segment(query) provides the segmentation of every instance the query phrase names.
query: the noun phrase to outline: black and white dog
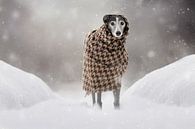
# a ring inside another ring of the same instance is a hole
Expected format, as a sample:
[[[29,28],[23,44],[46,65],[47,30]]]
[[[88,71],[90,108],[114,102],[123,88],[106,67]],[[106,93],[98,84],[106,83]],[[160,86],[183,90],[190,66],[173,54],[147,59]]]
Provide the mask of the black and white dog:
[[[122,36],[126,25],[126,21],[125,21],[124,17],[123,17],[119,15],[105,15],[103,18],[104,23],[107,23],[108,25],[108,27],[113,36],[114,36],[120,39]]]
[[[84,84],[83,88],[89,95],[91,92],[92,96],[93,104],[97,103],[101,108],[102,106],[101,95],[102,92],[109,91],[113,91],[114,97],[114,106],[115,108],[119,108],[120,104],[119,100],[120,100],[121,78],[124,72],[126,71],[128,63],[128,54],[125,48],[124,44],[125,44],[129,29],[127,20],[124,16],[120,15],[104,15],[103,20],[104,24],[98,29],[91,32],[87,37],[85,41],[85,45],[86,45],[85,49],[84,64],[83,77],[84,75]],[[97,92],[97,101],[95,95]]]

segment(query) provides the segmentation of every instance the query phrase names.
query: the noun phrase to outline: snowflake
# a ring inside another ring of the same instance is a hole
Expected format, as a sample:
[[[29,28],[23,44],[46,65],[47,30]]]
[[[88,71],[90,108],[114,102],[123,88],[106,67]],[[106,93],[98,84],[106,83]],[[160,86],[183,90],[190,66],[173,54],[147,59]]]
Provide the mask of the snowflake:
[[[152,8],[153,11],[156,11],[156,8]]]
[[[5,23],[4,19],[2,22],[1,20],[1,24],[4,25]]]
[[[71,9],[70,10],[70,14],[73,19],[77,19],[78,18],[78,14],[79,12],[78,8],[73,8]]]
[[[9,35],[5,33],[5,34],[2,35],[2,39],[5,41],[9,40]]]
[[[12,18],[17,19],[20,17],[20,13],[19,12],[15,10],[14,12],[13,10],[12,17]]]
[[[155,52],[152,50],[148,52],[147,55],[150,59],[151,58],[155,57],[156,53],[155,55]]]
[[[72,40],[73,39],[73,35],[72,32],[68,31],[66,34],[66,38],[69,40]]]
[[[9,61],[14,62],[18,61],[18,57],[13,53],[10,53],[8,56]]]

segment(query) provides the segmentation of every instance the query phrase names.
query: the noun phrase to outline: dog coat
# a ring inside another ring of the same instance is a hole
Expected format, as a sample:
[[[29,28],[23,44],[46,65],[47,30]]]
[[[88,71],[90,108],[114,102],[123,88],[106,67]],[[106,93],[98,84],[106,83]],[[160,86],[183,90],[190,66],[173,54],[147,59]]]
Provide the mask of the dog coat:
[[[85,41],[84,62],[83,60],[83,88],[86,92],[87,95],[91,93],[101,92],[106,91],[111,91],[116,90],[121,88],[121,86],[118,81],[126,70],[127,69],[128,61],[128,54],[126,50],[124,45],[125,45],[126,38],[128,34],[128,28],[126,32],[125,29],[123,35],[120,40],[118,39],[111,34],[106,24],[105,24],[102,26],[97,30],[92,31],[86,38]]]

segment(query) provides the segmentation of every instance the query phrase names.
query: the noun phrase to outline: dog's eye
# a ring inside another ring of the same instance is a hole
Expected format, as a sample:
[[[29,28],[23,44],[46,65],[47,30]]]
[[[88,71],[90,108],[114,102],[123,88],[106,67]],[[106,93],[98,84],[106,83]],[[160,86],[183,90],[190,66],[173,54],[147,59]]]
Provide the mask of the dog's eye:
[[[122,21],[119,23],[123,26],[125,23]]]
[[[116,24],[113,22],[110,23],[112,27],[113,26]]]

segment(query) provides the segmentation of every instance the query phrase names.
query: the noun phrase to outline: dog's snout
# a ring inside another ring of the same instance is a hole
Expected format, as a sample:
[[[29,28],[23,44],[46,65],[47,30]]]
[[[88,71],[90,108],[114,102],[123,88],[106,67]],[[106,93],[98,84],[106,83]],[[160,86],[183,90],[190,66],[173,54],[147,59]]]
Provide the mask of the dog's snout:
[[[122,32],[118,31],[116,33],[117,36],[120,36],[122,34],[120,33]]]

